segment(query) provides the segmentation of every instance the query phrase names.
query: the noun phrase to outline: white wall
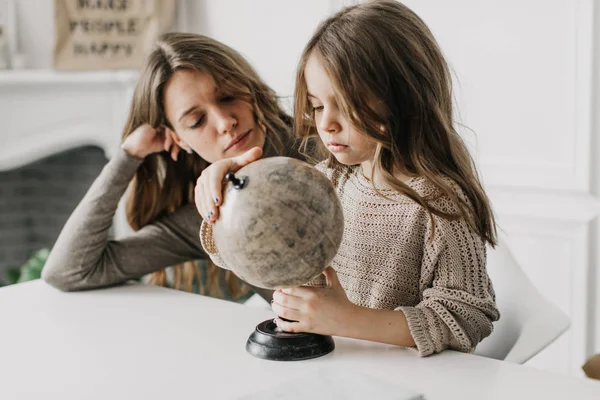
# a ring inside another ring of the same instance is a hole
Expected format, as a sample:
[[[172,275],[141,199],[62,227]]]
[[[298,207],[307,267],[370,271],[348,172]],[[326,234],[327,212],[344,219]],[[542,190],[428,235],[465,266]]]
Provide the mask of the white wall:
[[[406,4],[418,13],[432,29],[456,74],[456,88],[462,122],[475,132],[463,131],[477,156],[486,186],[492,198],[501,228],[508,233],[511,247],[526,272],[542,293],[572,317],[572,326],[568,333],[529,363],[533,366],[577,375],[586,357],[600,350],[600,343],[594,332],[599,307],[594,307],[594,293],[598,287],[597,258],[598,236],[594,229],[599,211],[597,161],[599,157],[596,125],[592,125],[592,90],[596,75],[591,65],[599,46],[594,47],[594,13],[593,0],[505,0],[501,2],[473,0],[404,0]]]
[[[180,6],[178,20],[179,29],[211,36],[236,49],[249,59],[260,75],[283,97],[291,96],[293,92],[295,69],[301,50],[320,20],[344,4],[344,0],[313,0],[291,1],[267,0],[178,0]],[[32,68],[51,68],[54,42],[54,15],[53,0],[27,0],[17,2],[16,10],[18,27],[17,41],[20,50],[26,54],[29,63]]]
[[[600,352],[600,303],[594,292],[600,287],[598,222],[600,183],[600,142],[598,138],[599,119],[593,112],[599,100],[600,86],[596,71],[600,61],[600,46],[598,24],[600,13],[591,0],[505,0],[501,2],[485,0],[405,0],[431,27],[456,74],[456,85],[461,121],[476,133],[463,130],[478,159],[486,186],[493,200],[501,228],[509,234],[510,245],[527,273],[542,293],[565,311],[572,319],[571,331],[530,363],[534,366],[578,375],[584,359],[594,352]],[[292,95],[295,66],[303,46],[320,19],[341,5],[344,0],[251,0],[179,0],[184,12],[179,17],[180,26],[191,31],[210,35],[238,50],[247,57],[269,84],[283,97]],[[36,68],[50,68],[53,42],[53,2],[45,0],[18,1],[19,43]]]
[[[32,68],[51,68],[54,42],[54,0],[24,0],[16,1],[17,37],[17,45],[20,51],[26,55],[28,66]]]
[[[263,0],[244,1],[234,0],[187,0],[186,4],[190,10],[186,23],[189,31],[208,35],[234,48],[247,57],[265,81],[287,100],[293,93],[296,66],[304,46],[317,26],[318,22],[339,6],[338,1],[310,0],[295,1]]]
[[[461,121],[476,133],[463,130],[479,162],[486,186],[490,192],[502,229],[508,233],[511,247],[526,272],[544,295],[566,312],[572,319],[571,331],[529,363],[533,366],[565,373],[580,374],[580,367],[591,352],[600,351],[600,341],[594,338],[595,312],[592,280],[597,276],[594,250],[599,239],[593,230],[600,208],[593,182],[598,175],[593,167],[590,149],[596,142],[591,119],[592,108],[593,0],[507,0],[500,2],[473,0],[406,0],[405,4],[414,9],[431,27],[456,74],[456,89]],[[236,48],[249,58],[259,72],[281,95],[288,96],[292,93],[295,67],[300,51],[319,21],[327,14],[348,1],[308,1],[296,2],[269,0],[246,2],[232,0],[210,1],[191,2],[189,30],[210,35]]]

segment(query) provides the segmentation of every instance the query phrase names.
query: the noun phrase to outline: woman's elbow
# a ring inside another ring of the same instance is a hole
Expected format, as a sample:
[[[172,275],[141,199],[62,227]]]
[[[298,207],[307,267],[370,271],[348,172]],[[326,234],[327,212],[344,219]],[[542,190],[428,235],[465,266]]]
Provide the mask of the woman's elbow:
[[[68,279],[64,274],[57,270],[46,265],[41,272],[41,279],[48,284],[53,287],[61,291],[66,292],[74,291],[78,289],[76,283]]]

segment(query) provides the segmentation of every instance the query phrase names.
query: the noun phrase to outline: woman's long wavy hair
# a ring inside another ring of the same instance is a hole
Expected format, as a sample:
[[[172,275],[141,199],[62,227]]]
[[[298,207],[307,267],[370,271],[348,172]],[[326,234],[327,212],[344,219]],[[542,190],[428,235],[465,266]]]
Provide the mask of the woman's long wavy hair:
[[[222,92],[243,95],[252,104],[256,122],[266,130],[266,144],[283,153],[287,140],[291,135],[288,117],[279,105],[277,95],[258,75],[246,60],[236,51],[217,41],[205,36],[187,33],[168,33],[161,37],[149,57],[138,81],[123,135],[123,140],[139,126],[146,122],[155,128],[165,125],[173,129],[164,112],[163,89],[176,70],[187,69],[198,71],[211,75]],[[131,186],[126,209],[127,219],[133,229],[137,230],[166,214],[174,211],[186,204],[193,203],[194,189],[197,178],[208,163],[196,154],[180,152],[177,162],[173,161],[166,151],[147,156],[137,171]],[[209,261],[206,285],[202,283],[195,263],[191,261],[175,266],[174,287],[190,291],[195,277],[201,294],[216,294],[218,290],[216,280],[217,267]],[[226,279],[234,299],[241,290],[233,273],[226,271]],[[167,284],[166,270],[161,270],[150,275],[149,282],[163,286]]]
[[[322,22],[304,50],[297,70],[295,98],[295,133],[302,138],[304,147],[311,145],[333,166],[340,165],[320,141],[314,120],[313,109],[309,101],[305,76],[305,68],[310,55],[317,54],[333,85],[340,110],[356,129],[372,138],[377,144],[373,166],[379,170],[388,185],[424,207],[432,220],[434,215],[450,219],[465,218],[472,229],[493,247],[497,239],[495,220],[489,200],[481,184],[475,164],[466,146],[454,127],[452,84],[449,68],[433,35],[424,22],[411,10],[397,1],[373,1],[344,9]],[[394,176],[398,171],[427,178],[438,190],[439,194],[448,196],[459,209],[457,214],[447,214],[431,206],[430,202]],[[460,187],[466,196],[466,200],[457,195],[446,178],[450,178]]]

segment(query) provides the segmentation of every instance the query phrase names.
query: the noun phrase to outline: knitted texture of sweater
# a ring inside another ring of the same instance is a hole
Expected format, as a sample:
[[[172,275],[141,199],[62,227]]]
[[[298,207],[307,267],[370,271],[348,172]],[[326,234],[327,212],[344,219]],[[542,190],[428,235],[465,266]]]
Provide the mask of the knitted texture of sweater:
[[[337,254],[331,263],[350,301],[357,305],[377,309],[396,310],[404,313],[419,354],[426,356],[448,348],[464,352],[472,352],[480,341],[491,334],[494,322],[499,319],[493,287],[486,271],[486,245],[482,238],[470,228],[464,219],[452,220],[436,216],[432,220],[424,208],[407,197],[389,188],[377,188],[387,199],[378,194],[362,173],[360,166],[328,168],[324,162],[315,166],[332,181],[343,206],[345,228],[342,242]],[[440,196],[435,187],[425,178],[418,177],[408,180],[406,184],[424,198],[428,199],[431,206],[445,213],[456,214],[459,208],[446,196]],[[227,268],[214,246],[209,246],[210,227],[203,223],[201,236],[205,250],[216,264]],[[461,198],[467,199],[458,186],[449,181],[450,185]],[[322,286],[318,279],[306,285]],[[435,223],[434,237],[430,237]]]

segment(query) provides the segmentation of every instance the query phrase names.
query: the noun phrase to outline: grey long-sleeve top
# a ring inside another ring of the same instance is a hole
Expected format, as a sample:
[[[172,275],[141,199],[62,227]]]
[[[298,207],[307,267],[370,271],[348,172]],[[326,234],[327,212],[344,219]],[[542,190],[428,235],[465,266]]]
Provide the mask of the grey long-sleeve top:
[[[51,285],[63,290],[78,290],[95,288],[113,285],[186,261],[207,258],[200,245],[198,234],[201,222],[201,218],[193,204],[189,204],[144,227],[131,235],[118,241],[108,240],[110,228],[120,200],[143,160],[129,156],[125,151],[121,150],[106,165],[68,220],[61,232],[42,271],[42,278]]]

